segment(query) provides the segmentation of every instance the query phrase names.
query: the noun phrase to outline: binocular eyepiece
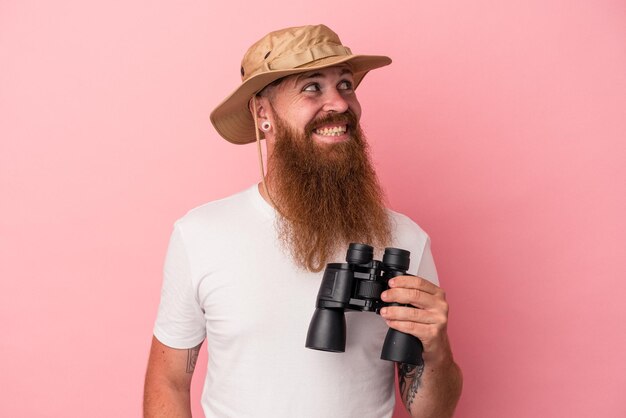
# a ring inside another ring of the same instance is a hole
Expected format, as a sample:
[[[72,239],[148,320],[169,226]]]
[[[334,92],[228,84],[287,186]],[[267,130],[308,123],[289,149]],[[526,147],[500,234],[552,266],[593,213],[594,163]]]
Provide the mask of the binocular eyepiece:
[[[394,303],[385,303],[380,298],[381,293],[387,289],[389,279],[406,274],[410,263],[410,252],[402,249],[394,248],[386,248],[381,262],[373,259],[373,247],[365,244],[350,243],[346,257],[347,263],[327,263],[317,297],[316,308],[310,323],[305,344],[307,348],[333,352],[345,352],[346,332],[345,310],[364,311],[379,313],[383,306],[399,305]],[[422,343],[415,337],[390,328],[385,339],[381,354],[381,359],[416,365],[422,364]]]

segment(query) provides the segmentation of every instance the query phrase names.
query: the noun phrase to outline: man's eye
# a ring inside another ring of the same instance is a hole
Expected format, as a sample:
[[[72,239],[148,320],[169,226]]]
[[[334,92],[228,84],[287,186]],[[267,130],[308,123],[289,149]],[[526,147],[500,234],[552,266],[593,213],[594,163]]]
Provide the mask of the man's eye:
[[[318,84],[316,83],[313,83],[306,85],[303,90],[304,91],[308,91],[313,92],[320,91],[320,88]]]
[[[351,90],[352,88],[352,84],[350,81],[346,80],[342,81],[341,81],[338,86],[338,89],[343,90]]]

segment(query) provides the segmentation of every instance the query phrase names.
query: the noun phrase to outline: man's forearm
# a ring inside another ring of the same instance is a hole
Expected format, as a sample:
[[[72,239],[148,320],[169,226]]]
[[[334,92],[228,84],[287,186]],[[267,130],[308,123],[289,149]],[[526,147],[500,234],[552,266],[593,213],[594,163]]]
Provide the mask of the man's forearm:
[[[144,418],[163,418],[167,417],[186,418],[191,418],[190,395],[189,390],[178,389],[164,382],[151,381],[147,378],[146,383],[144,397]]]
[[[144,393],[144,418],[178,417],[191,417],[190,396],[191,381],[197,360],[201,344],[189,349],[174,349],[164,345],[155,338],[153,340],[146,375]]]
[[[424,364],[418,366],[403,364],[398,364],[398,372],[400,392],[403,403],[413,418],[445,418],[452,417],[460,396],[462,387],[462,376],[460,368],[451,360],[438,365]]]

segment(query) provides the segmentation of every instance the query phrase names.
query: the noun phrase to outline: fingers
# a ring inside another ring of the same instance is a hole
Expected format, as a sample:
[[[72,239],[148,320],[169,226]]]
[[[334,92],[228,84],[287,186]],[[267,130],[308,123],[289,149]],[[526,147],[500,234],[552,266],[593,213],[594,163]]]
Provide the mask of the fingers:
[[[416,276],[398,276],[389,280],[388,284],[390,288],[406,288],[415,289],[434,295],[443,294],[443,290],[439,287],[427,280],[423,278]]]
[[[380,313],[390,328],[415,336],[422,342],[424,349],[424,360],[436,361],[448,355],[450,351],[447,335],[448,305],[445,299],[445,293],[441,288],[422,278],[411,276],[397,276],[388,282],[390,288],[381,294],[381,299],[385,302],[402,304],[407,306],[387,306],[381,309]]]
[[[445,300],[445,292],[437,286],[422,278],[409,276],[399,276],[389,281],[390,288],[381,294],[381,299],[386,302],[394,302],[402,304],[409,304],[422,309],[440,309],[447,312],[447,304]]]
[[[447,311],[446,295],[443,289],[420,277],[410,276],[399,276],[389,280],[389,289],[384,292],[380,295],[381,299],[386,302],[393,302],[412,305],[418,308],[427,309],[443,309]]]
[[[446,322],[446,316],[440,312],[422,309],[416,309],[412,307],[396,306],[390,306],[381,309],[380,314],[385,320],[392,321],[405,321],[423,324],[437,324]]]
[[[422,324],[413,322],[401,321],[396,321],[388,320],[387,323],[389,327],[397,330],[404,333],[416,336],[423,344],[427,344],[435,338],[434,332],[435,328],[431,325]]]
[[[388,306],[381,309],[380,314],[387,322],[389,326],[398,330],[418,336],[430,332],[438,333],[446,328],[449,308],[445,298],[444,290],[422,278],[411,276],[398,276],[389,281],[390,288],[381,294],[381,299],[389,303],[394,302],[407,306]]]
[[[404,333],[412,335],[419,339],[423,346],[424,361],[427,357],[434,359],[444,357],[449,353],[449,342],[447,336],[445,325],[430,325],[405,321],[386,321],[389,327]]]
[[[425,352],[432,352],[437,350],[437,347],[445,347],[447,323],[447,314],[442,311],[434,310],[417,309],[413,307],[397,306],[389,306],[381,309],[380,313],[389,327],[414,336],[422,342]]]

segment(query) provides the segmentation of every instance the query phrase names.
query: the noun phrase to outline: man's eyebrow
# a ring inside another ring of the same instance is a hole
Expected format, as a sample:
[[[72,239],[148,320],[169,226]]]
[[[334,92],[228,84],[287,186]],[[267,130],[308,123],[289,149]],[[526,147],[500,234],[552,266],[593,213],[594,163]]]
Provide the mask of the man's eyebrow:
[[[303,80],[314,78],[323,78],[325,77],[324,74],[323,74],[319,72],[314,72],[316,73],[303,73],[297,76],[296,81],[299,82]]]
[[[303,81],[301,80],[305,80],[315,78],[325,78],[324,74],[320,72],[316,72],[312,73],[303,73],[297,76],[296,81],[297,83]],[[353,74],[352,70],[351,69],[346,67],[342,69],[339,75],[340,76],[342,76],[346,74]]]
[[[349,74],[353,75],[353,73],[351,69],[349,68],[343,68],[340,74],[340,76],[344,75],[345,74]]]

